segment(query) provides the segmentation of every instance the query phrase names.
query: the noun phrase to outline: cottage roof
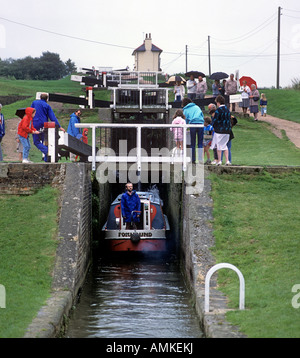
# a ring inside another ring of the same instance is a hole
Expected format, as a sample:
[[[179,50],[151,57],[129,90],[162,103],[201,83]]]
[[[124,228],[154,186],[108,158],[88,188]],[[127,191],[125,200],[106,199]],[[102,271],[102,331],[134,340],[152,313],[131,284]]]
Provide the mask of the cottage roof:
[[[132,55],[133,55],[137,52],[145,52],[146,50],[145,45],[145,41],[144,43],[133,51]],[[154,52],[160,52],[160,53],[164,50],[162,50],[158,47],[153,44],[152,43],[151,51]]]

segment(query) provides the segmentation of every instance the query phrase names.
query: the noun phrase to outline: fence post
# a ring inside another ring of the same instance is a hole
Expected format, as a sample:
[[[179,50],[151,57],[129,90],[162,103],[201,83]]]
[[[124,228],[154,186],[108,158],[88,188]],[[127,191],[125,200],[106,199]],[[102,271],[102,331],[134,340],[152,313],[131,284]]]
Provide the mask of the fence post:
[[[241,272],[238,268],[231,264],[225,263],[221,263],[213,266],[208,272],[205,279],[205,312],[208,313],[209,311],[209,297],[210,281],[211,277],[214,273],[216,271],[222,268],[228,268],[233,270],[238,274],[240,285],[240,289],[239,308],[240,310],[244,310],[245,306],[245,283],[244,278]]]

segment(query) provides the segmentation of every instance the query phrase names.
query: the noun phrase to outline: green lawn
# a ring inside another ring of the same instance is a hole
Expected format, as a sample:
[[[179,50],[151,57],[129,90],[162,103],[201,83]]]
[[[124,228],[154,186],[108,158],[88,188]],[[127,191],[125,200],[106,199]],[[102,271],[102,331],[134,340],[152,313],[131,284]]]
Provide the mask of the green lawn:
[[[244,275],[246,288],[246,310],[242,311],[237,310],[226,314],[230,322],[239,326],[242,331],[250,337],[300,337],[299,310],[293,308],[291,301],[295,293],[291,292],[293,286],[300,283],[299,268],[300,236],[300,222],[298,218],[300,207],[300,173],[281,175],[272,175],[265,173],[261,175],[250,176],[234,175],[211,176],[213,189],[212,196],[214,203],[213,216],[214,214],[213,226],[216,243],[212,250],[217,262],[228,262],[238,267]],[[238,279],[236,274],[228,270],[220,270],[218,274],[219,289],[228,295],[230,302],[230,307],[238,308]]]
[[[238,118],[238,124],[233,129],[235,138],[232,141],[232,164],[237,165],[300,165],[300,149],[290,142],[283,132],[283,139],[276,137],[270,130],[270,125],[260,121],[256,122],[251,119],[243,118]]]
[[[291,89],[278,89],[280,90],[275,89],[269,90],[271,89],[261,89],[259,93],[266,93],[267,98],[268,102],[268,109],[267,107],[268,114],[272,115],[272,116],[297,122],[300,123],[300,105],[299,107],[300,99],[300,91]]]
[[[45,187],[32,195],[26,196],[0,196],[1,220],[0,258],[0,284],[6,287],[6,308],[0,308],[0,338],[15,338],[23,336],[26,329],[41,307],[49,296],[52,279],[51,275],[57,244],[56,239],[58,202],[58,193],[56,189]]]

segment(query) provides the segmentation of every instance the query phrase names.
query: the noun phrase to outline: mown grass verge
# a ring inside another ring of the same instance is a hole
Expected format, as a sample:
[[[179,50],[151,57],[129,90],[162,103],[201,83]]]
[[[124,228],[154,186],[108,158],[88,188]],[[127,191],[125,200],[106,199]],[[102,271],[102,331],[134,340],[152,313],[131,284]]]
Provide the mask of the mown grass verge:
[[[237,310],[227,313],[227,318],[230,322],[239,326],[242,332],[251,337],[271,337],[275,338],[300,337],[299,313],[297,309],[293,308],[291,300],[295,294],[291,291],[293,286],[300,283],[299,266],[300,238],[300,222],[297,217],[300,207],[300,173],[281,175],[271,175],[267,173],[255,176],[235,175],[211,175],[212,185],[212,197],[214,202],[213,217],[213,228],[216,241],[215,246],[212,250],[217,262],[228,262],[238,267],[244,275],[246,286],[246,310],[242,311]],[[219,289],[229,297],[229,307],[238,308],[239,285],[237,275],[229,270],[220,270],[218,274]]]
[[[0,261],[0,282],[6,289],[6,308],[0,308],[0,338],[13,338],[22,337],[34,317],[49,296],[52,279],[51,274],[53,267],[57,243],[56,239],[58,202],[58,191],[50,187],[46,187],[29,196],[0,196],[1,220]]]

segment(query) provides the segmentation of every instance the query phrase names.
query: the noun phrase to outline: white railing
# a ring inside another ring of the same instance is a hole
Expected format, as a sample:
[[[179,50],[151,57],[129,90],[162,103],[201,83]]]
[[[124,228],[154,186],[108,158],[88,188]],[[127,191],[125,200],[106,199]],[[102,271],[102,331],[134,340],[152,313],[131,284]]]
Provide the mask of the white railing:
[[[147,88],[158,88],[158,75],[162,73],[163,72],[151,71],[130,71],[126,72],[122,71],[112,71],[111,74],[114,75],[115,79],[117,79],[118,83],[118,87],[123,88],[131,87],[140,88],[140,87]]]
[[[165,163],[183,163],[183,171],[185,171],[188,163],[192,160],[187,155],[187,129],[192,127],[199,128],[204,128],[203,124],[193,125],[154,124],[124,124],[108,123],[81,123],[79,124],[75,124],[75,127],[80,128],[88,128],[92,129],[92,155],[88,159],[92,164],[92,170],[96,170],[96,162],[127,163],[137,163],[137,171],[140,172],[141,170],[142,163],[150,163],[154,162]],[[142,156],[141,137],[143,128],[154,128],[158,129],[176,128],[183,128],[183,153],[182,157],[160,156]],[[132,156],[101,155],[97,155],[96,150],[96,128],[136,128],[136,155]]]
[[[245,283],[244,278],[241,272],[238,268],[231,264],[225,263],[219,263],[221,264],[217,264],[210,269],[207,274],[205,280],[205,312],[208,313],[209,311],[209,298],[210,280],[212,275],[218,270],[222,268],[228,268],[235,271],[238,275],[240,284],[240,289],[239,308],[240,310],[244,310],[245,306]]]

